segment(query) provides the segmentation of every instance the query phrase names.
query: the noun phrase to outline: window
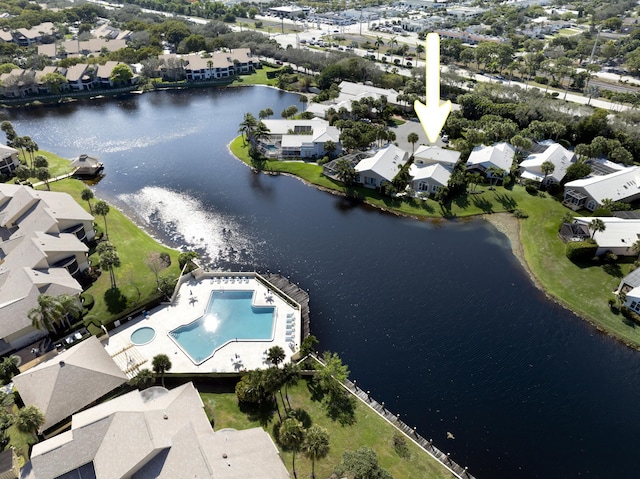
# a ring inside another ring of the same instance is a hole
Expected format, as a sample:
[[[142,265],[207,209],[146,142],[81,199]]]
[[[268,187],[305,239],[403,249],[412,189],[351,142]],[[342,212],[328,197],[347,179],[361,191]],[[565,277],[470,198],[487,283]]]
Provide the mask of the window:
[[[433,185],[432,190],[434,192],[438,192],[440,190],[440,186],[438,185]]]
[[[597,205],[597,204],[594,200],[591,200],[586,204],[586,208],[591,211],[593,211],[596,209]]]
[[[429,189],[429,184],[425,182],[420,182],[418,186],[418,191],[428,191]]]

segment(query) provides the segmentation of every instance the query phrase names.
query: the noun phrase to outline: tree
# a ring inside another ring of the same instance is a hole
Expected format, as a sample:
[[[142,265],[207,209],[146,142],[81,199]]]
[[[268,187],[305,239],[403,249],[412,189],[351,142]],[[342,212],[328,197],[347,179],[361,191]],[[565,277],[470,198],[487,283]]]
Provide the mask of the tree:
[[[591,238],[593,239],[595,235],[596,232],[601,232],[605,231],[606,227],[605,223],[600,219],[598,218],[594,218],[588,225],[589,230],[593,231],[592,232]]]
[[[240,128],[239,128],[238,132],[242,134],[243,138],[243,142],[248,142],[251,140],[254,131],[257,126],[257,121],[254,116],[250,113],[245,113],[243,120],[240,124]]]
[[[53,73],[48,73],[42,76],[41,79],[42,84],[48,89],[51,94],[58,94],[61,92],[63,85],[67,84],[67,80],[66,77],[56,72],[51,72]]]
[[[553,173],[555,169],[555,165],[550,161],[549,162],[548,160],[543,162],[541,166],[541,170],[543,173],[546,179],[547,176]]]
[[[169,358],[166,354],[159,354],[153,357],[152,366],[153,370],[156,374],[161,376],[161,381],[162,387],[165,387],[164,378],[165,372],[169,371],[172,366],[171,362]]]
[[[418,59],[420,59],[420,55],[425,52],[425,48],[422,43],[419,43],[416,47],[416,54]]]
[[[237,397],[240,402],[259,404],[271,394],[267,390],[263,370],[250,370],[242,376],[241,380],[236,384],[235,391]]]
[[[7,384],[14,376],[20,373],[18,366],[20,359],[17,355],[11,355],[4,358],[0,363],[0,378],[3,384]]]
[[[199,258],[199,254],[194,251],[187,251],[179,253],[178,260],[180,270],[185,272],[185,274],[191,272],[199,266],[193,261],[198,258]]]
[[[336,473],[341,477],[351,477],[354,479],[393,479],[392,475],[386,470],[380,467],[377,456],[374,450],[368,447],[361,447],[354,451],[347,451],[343,453],[343,460],[341,464],[336,467]]]
[[[94,194],[92,190],[88,188],[84,188],[81,193],[81,199],[87,202],[89,207],[90,213],[93,214],[92,206],[91,201],[94,197]]]
[[[331,158],[333,157],[337,148],[337,147],[336,143],[331,140],[327,140],[324,144],[324,150],[327,155]]]
[[[308,335],[302,342],[300,348],[300,356],[303,358],[314,352],[314,348],[319,342],[317,338],[313,335]]]
[[[28,405],[19,410],[16,416],[16,425],[19,430],[26,433],[35,433],[44,424],[45,418],[42,412],[34,405]]]
[[[377,47],[378,61],[380,58],[380,47],[383,46],[384,46],[384,42],[381,36],[377,36],[375,43],[376,49]]]
[[[110,210],[109,206],[106,202],[102,200],[98,200],[95,205],[95,213],[100,216],[103,216],[105,228],[105,236],[108,240],[108,233],[107,216]]]
[[[351,162],[344,158],[336,161],[335,167],[337,175],[340,180],[347,185],[351,185],[355,180],[357,173]]]
[[[419,138],[418,134],[414,132],[410,132],[407,138],[407,139],[412,145],[412,155],[414,154],[415,150],[415,143],[418,142]]]
[[[14,171],[15,176],[20,180],[25,181],[31,177],[31,171],[27,166],[20,164]]]
[[[131,69],[128,65],[123,63],[118,63],[112,70],[110,77],[110,81],[116,85],[128,84],[132,77],[133,77],[133,73]]]
[[[37,302],[37,306],[29,310],[27,314],[34,328],[39,329],[45,329],[53,333],[56,329],[56,324],[61,317],[62,313],[60,306],[55,297],[44,294],[39,294]]]
[[[166,277],[160,277],[158,283],[158,291],[164,295],[167,299],[171,297],[175,289],[177,282],[177,278],[168,276],[170,277],[164,276]]]
[[[325,351],[322,358],[325,365],[320,370],[318,375],[321,386],[325,391],[331,391],[335,389],[346,380],[349,374],[348,367],[342,363],[342,361],[337,354]]]
[[[155,381],[155,377],[152,371],[146,368],[139,371],[129,382],[130,385],[137,388],[141,390],[149,387],[153,385]]]
[[[100,259],[100,267],[105,270],[109,271],[111,283],[111,288],[114,289],[117,287],[114,268],[119,267],[121,264],[120,259],[115,247],[109,241],[104,241],[99,243],[96,249]]]
[[[166,268],[170,265],[167,261],[165,256],[158,252],[151,252],[145,260],[145,263],[152,272],[155,274],[156,284],[159,284],[159,272]]]
[[[636,240],[633,244],[631,248],[631,250],[635,253],[640,257],[640,240]]]
[[[48,168],[44,167],[41,167],[36,169],[36,178],[41,181],[44,182],[47,187],[48,190],[50,190],[49,180],[51,177],[50,173]]]
[[[70,318],[73,318],[75,320],[79,319],[83,309],[78,297],[67,294],[58,295],[56,299],[59,305],[60,315],[61,313],[61,319],[66,322],[67,328],[71,326]]]
[[[268,351],[267,356],[267,361],[272,364],[276,367],[283,362],[286,356],[284,349],[280,346],[276,345],[271,347]]]
[[[312,471],[311,478],[315,479],[315,461],[324,458],[328,453],[330,448],[329,439],[329,435],[326,429],[320,426],[312,425],[307,431],[301,448],[304,455],[312,461]]]
[[[16,132],[11,122],[4,120],[0,125],[0,129],[5,133],[6,137],[6,145],[10,147],[15,147],[15,141],[18,137]]]
[[[303,425],[299,420],[294,417],[287,417],[281,424],[278,433],[278,440],[283,446],[292,451],[292,467],[294,478],[297,478],[295,466],[295,459],[296,453],[300,450],[305,439],[305,430]]]
[[[34,163],[34,167],[37,168],[46,168],[49,166],[47,158],[41,155],[37,155],[35,158]]]
[[[267,119],[274,114],[273,110],[270,108],[266,108],[262,110],[260,110],[259,115],[259,119]]]

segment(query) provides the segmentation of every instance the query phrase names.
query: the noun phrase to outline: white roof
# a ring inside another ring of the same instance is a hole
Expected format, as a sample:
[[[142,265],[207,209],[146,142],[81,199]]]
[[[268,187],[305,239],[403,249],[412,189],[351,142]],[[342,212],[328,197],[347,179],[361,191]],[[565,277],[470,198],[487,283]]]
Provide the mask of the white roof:
[[[399,167],[405,164],[407,160],[407,152],[394,145],[390,145],[385,148],[378,150],[374,156],[362,160],[356,165],[355,170],[360,173],[371,171],[390,182],[395,177],[399,171]]]
[[[480,165],[487,169],[493,166],[508,172],[511,168],[516,150],[509,144],[504,142],[502,143],[498,143],[492,146],[486,146],[482,145],[475,148],[471,153],[467,162],[467,166]]]
[[[271,135],[284,135],[289,133],[289,131],[295,131],[295,127],[311,127],[315,132],[315,128],[325,128],[329,127],[329,122],[320,118],[315,118],[308,120],[297,120],[275,119],[266,119],[262,121],[269,130]]]
[[[595,219],[601,220],[605,226],[605,231],[594,233],[594,238],[597,242],[600,248],[608,249],[609,248],[630,248],[634,242],[640,239],[640,219],[626,219],[615,217],[574,217],[575,223],[587,225]]]
[[[453,150],[443,148],[433,145],[420,145],[414,154],[414,164],[427,164],[438,163],[444,166],[451,168],[456,164],[460,157],[460,152]]]
[[[432,179],[442,185],[447,185],[451,174],[449,170],[438,163],[429,165],[416,165],[414,162],[409,169],[409,173],[412,177],[414,182],[422,180]]]
[[[336,102],[349,100],[360,99],[368,97],[379,98],[383,96],[387,97],[387,101],[392,104],[397,104],[397,98],[398,92],[393,89],[386,89],[347,81],[343,81],[339,84],[340,94]]]
[[[640,193],[640,182],[638,177],[640,173],[640,167],[634,166],[606,175],[598,176],[593,176],[586,178],[572,181],[565,184],[565,191],[577,188],[582,188],[596,201],[601,204],[604,199],[610,199],[614,201],[621,201]]]
[[[520,163],[520,167],[524,170],[521,177],[537,180],[535,181],[542,181],[545,176],[541,169],[542,164],[549,160],[554,166],[554,171],[550,175],[555,181],[560,182],[565,175],[567,169],[572,163],[574,154],[559,144],[551,141],[543,152],[529,155],[525,160]]]

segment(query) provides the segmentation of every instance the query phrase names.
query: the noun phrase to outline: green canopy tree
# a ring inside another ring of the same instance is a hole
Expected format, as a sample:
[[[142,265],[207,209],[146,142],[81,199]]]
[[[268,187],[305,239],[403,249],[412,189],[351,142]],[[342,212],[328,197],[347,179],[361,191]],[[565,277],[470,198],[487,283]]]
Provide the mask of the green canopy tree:
[[[381,467],[378,462],[378,458],[374,450],[368,447],[361,447],[353,451],[347,451],[343,453],[343,462],[336,467],[335,472],[341,477],[351,477],[354,479],[393,479],[392,475],[386,470]]]
[[[328,431],[322,427],[317,425],[313,425],[308,428],[301,448],[304,455],[312,461],[312,471],[311,475],[312,479],[315,479],[315,461],[327,456],[330,450],[329,435]]]
[[[305,430],[303,425],[299,420],[294,417],[288,417],[282,422],[278,431],[278,440],[283,446],[292,451],[292,470],[295,479],[297,476],[295,465],[295,461],[296,453],[299,452],[305,439]]]
[[[166,354],[159,354],[153,357],[152,364],[152,368],[156,375],[160,374],[162,387],[165,387],[164,378],[165,373],[171,369],[172,364],[169,358]]]
[[[104,220],[105,230],[105,236],[108,240],[108,231],[107,216],[110,210],[109,206],[106,202],[102,200],[98,200],[95,205],[95,214],[102,216]]]
[[[28,405],[18,411],[15,424],[20,431],[27,433],[35,433],[44,424],[45,418],[43,413],[34,405]]]
[[[48,191],[50,188],[49,180],[51,177],[49,169],[45,167],[41,167],[36,169],[36,178],[41,181],[44,182],[47,187]]]
[[[56,324],[60,319],[62,315],[62,311],[60,305],[54,296],[43,294],[39,294],[37,301],[37,306],[29,310],[27,314],[34,328],[39,329],[43,329],[52,332],[56,332]]]
[[[110,76],[110,80],[113,84],[118,85],[128,84],[133,77],[133,73],[131,69],[127,64],[123,63],[118,63],[113,69]]]

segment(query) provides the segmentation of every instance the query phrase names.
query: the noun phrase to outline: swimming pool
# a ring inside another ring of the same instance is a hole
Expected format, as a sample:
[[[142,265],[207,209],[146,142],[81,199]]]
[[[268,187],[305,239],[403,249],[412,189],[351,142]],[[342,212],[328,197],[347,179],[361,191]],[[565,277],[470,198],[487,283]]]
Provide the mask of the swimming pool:
[[[170,336],[195,364],[200,364],[214,355],[217,349],[231,341],[261,341],[273,339],[274,316],[275,307],[257,307],[252,305],[254,291],[212,291],[204,315],[191,323],[179,327],[169,332]]]
[[[155,337],[156,333],[153,327],[146,326],[137,329],[131,334],[130,339],[133,344],[138,345],[144,345],[151,342]]]

